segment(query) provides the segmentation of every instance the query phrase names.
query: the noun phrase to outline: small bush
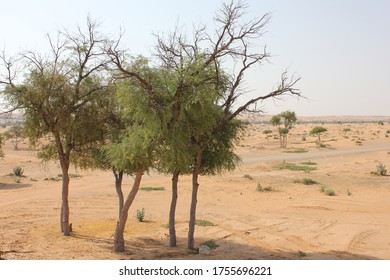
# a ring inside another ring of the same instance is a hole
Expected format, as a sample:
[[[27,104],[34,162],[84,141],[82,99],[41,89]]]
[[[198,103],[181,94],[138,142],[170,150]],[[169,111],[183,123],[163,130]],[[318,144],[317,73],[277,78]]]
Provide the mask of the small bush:
[[[317,163],[309,161],[307,162],[301,162],[302,165],[307,165],[312,166],[313,165],[317,165]]]
[[[299,250],[298,252],[298,256],[301,257],[305,257],[308,255],[304,252]]]
[[[202,245],[206,245],[207,246],[211,249],[215,249],[219,247],[219,245],[214,241],[216,240],[209,240],[203,243],[202,244]]]
[[[209,226],[213,226],[215,225],[211,222],[207,220],[196,220],[195,223],[195,225],[204,227]]]
[[[13,168],[13,174],[18,177],[21,177],[23,175],[24,171],[20,166],[17,166]]]
[[[260,184],[262,183],[258,183],[256,189],[258,192],[265,192],[269,191],[268,192],[273,190],[272,187],[264,187]]]
[[[306,185],[313,185],[318,183],[310,178],[305,178],[301,180],[298,179],[294,180],[294,183],[300,183]]]
[[[251,175],[247,174],[244,174],[243,177],[244,179],[253,180],[254,179]]]
[[[381,163],[382,164],[378,164],[376,168],[377,168],[376,175],[381,176],[386,176],[387,174],[387,170],[385,165]]]
[[[137,212],[136,217],[139,222],[143,222],[145,217],[145,210],[143,207],[140,211],[138,208]]]
[[[348,189],[347,190],[347,194],[348,196],[352,196],[352,192]]]
[[[19,177],[15,179],[15,182],[19,184],[20,182],[21,184],[21,179]]]
[[[327,195],[330,196],[334,196],[335,194],[334,190],[331,188],[326,186],[322,186],[321,188],[321,192],[323,192]]]

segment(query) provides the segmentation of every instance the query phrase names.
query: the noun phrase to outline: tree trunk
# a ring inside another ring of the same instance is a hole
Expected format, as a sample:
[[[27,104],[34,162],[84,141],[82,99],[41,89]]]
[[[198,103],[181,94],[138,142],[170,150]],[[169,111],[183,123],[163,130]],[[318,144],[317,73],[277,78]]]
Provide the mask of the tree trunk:
[[[189,225],[188,238],[188,249],[193,250],[195,249],[194,244],[194,238],[195,226],[196,216],[197,196],[199,184],[198,183],[198,179],[200,171],[202,160],[203,150],[198,153],[196,163],[195,163],[192,175],[192,196],[191,200],[190,217]]]
[[[70,213],[69,212],[69,203],[68,199],[69,193],[69,184],[70,180],[69,178],[68,169],[63,168],[62,173],[62,197],[61,218],[61,229],[65,237],[66,236],[70,236],[70,232],[71,232],[70,228],[69,217]]]
[[[175,172],[173,175],[172,180],[172,196],[170,208],[169,217],[169,229],[170,243],[170,247],[176,247],[176,241],[175,218],[176,207],[178,195],[178,184],[179,172]]]
[[[119,213],[118,218],[120,217],[124,202],[124,197],[122,189],[123,173],[124,173],[123,171],[119,171],[119,173],[114,167],[112,170],[115,177],[115,186],[118,197],[119,209]]]
[[[139,189],[140,183],[142,178],[143,172],[142,170],[138,171],[137,171],[133,186],[123,205],[123,207],[117,223],[115,232],[114,237],[114,248],[115,252],[123,252],[125,248],[124,231],[126,224],[126,223],[128,216],[128,211],[133,202],[136,195]]]

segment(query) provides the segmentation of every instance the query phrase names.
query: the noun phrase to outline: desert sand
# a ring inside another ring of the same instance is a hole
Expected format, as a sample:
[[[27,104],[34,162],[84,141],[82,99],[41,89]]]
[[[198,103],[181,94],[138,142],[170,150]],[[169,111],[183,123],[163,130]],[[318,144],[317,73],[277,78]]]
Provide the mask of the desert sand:
[[[178,245],[175,249],[168,246],[168,214],[171,194],[169,177],[152,172],[144,176],[141,187],[163,187],[164,190],[145,191],[140,190],[130,210],[125,234],[126,252],[118,254],[113,252],[113,235],[118,214],[113,175],[109,172],[73,169],[70,173],[79,175],[70,180],[70,220],[73,225],[72,237],[65,237],[61,234],[59,220],[61,200],[60,166],[54,162],[43,164],[29,148],[27,143],[21,144],[19,151],[14,151],[11,143],[7,142],[4,147],[5,156],[0,162],[0,249],[1,259],[222,259],[390,259],[390,177],[373,175],[377,165],[382,163],[390,167],[390,124],[386,121],[383,126],[375,122],[351,122],[340,122],[320,124],[329,130],[322,136],[324,147],[318,147],[315,137],[307,134],[316,123],[300,123],[293,128],[289,137],[287,149],[279,149],[279,140],[274,137],[276,129],[268,124],[253,124],[247,128],[246,136],[237,148],[237,153],[242,157],[242,163],[235,171],[215,176],[201,177],[198,198],[197,219],[211,221],[214,226],[196,226],[195,235],[197,248],[206,241],[213,240],[218,246],[208,255],[196,254],[186,249],[191,189],[191,179],[188,175],[180,178],[177,211],[177,227]],[[316,169],[311,171],[295,171],[276,168],[283,162],[301,165],[310,161]],[[24,177],[17,183],[11,169],[18,165],[24,169]],[[132,177],[125,177],[123,188],[126,196],[132,184]],[[145,222],[137,222],[136,210],[145,208]],[[335,191],[335,196],[329,196],[320,191],[322,186],[328,186]],[[295,181],[310,178],[318,183],[313,185],[304,185]],[[273,130],[273,135],[267,138],[262,132],[267,129]],[[258,183],[270,191],[257,191]]]

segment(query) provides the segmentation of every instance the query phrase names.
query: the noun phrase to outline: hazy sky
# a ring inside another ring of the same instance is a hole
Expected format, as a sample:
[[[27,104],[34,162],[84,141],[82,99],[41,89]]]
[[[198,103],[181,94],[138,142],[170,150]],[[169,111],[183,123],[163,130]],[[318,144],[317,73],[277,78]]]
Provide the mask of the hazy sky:
[[[272,56],[270,63],[262,66],[249,74],[247,87],[256,92],[266,93],[277,84],[280,73],[286,68],[303,78],[298,85],[306,99],[287,98],[283,101],[267,102],[263,108],[267,113],[272,114],[289,109],[300,115],[390,115],[390,1],[386,0],[325,0],[321,1],[311,0],[284,1],[278,0],[247,0],[250,10],[245,18],[261,17],[264,13],[271,12],[272,16],[266,35],[259,40],[259,46],[266,45]],[[7,53],[11,54],[26,49],[42,50],[48,45],[44,35],[65,27],[71,29],[78,24],[83,25],[88,14],[93,18],[101,22],[103,31],[110,34],[117,34],[121,26],[126,29],[125,44],[135,54],[141,53],[148,55],[154,44],[153,32],[166,32],[173,29],[177,22],[191,31],[192,23],[207,23],[211,28],[213,15],[223,1],[199,0],[174,0],[154,1],[148,0],[134,1],[130,0],[92,1],[72,0],[60,1],[48,0],[22,1],[18,0],[6,1],[0,0],[0,48],[5,48]]]

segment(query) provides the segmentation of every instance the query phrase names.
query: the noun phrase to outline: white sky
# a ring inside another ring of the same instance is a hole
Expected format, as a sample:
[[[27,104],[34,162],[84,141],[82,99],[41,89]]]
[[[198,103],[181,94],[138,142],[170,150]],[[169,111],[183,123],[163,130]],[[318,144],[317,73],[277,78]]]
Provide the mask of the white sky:
[[[293,1],[271,0],[247,0],[250,10],[246,18],[260,17],[267,12],[272,12],[271,22],[268,26],[266,35],[259,40],[259,45],[266,45],[273,56],[269,64],[265,65],[248,75],[247,83],[253,94],[257,92],[265,93],[277,84],[280,73],[286,68],[302,77],[299,87],[306,99],[287,98],[283,101],[267,102],[263,108],[267,113],[274,114],[284,110],[293,110],[299,115],[377,115],[390,116],[390,20],[390,0],[363,0],[297,0]],[[167,32],[173,29],[177,22],[191,31],[193,23],[203,22],[212,27],[212,17],[222,1],[200,0],[171,0],[157,1],[145,0],[139,1],[127,0],[95,1],[69,0],[64,1],[44,0],[26,1],[18,0],[0,0],[0,48],[5,48],[7,53],[12,54],[24,49],[42,50],[48,45],[44,35],[65,27],[71,29],[78,24],[83,25],[88,14],[102,23],[102,29],[105,33],[117,34],[121,26],[126,29],[125,44],[135,54],[141,53],[148,55],[154,44],[153,32]]]

